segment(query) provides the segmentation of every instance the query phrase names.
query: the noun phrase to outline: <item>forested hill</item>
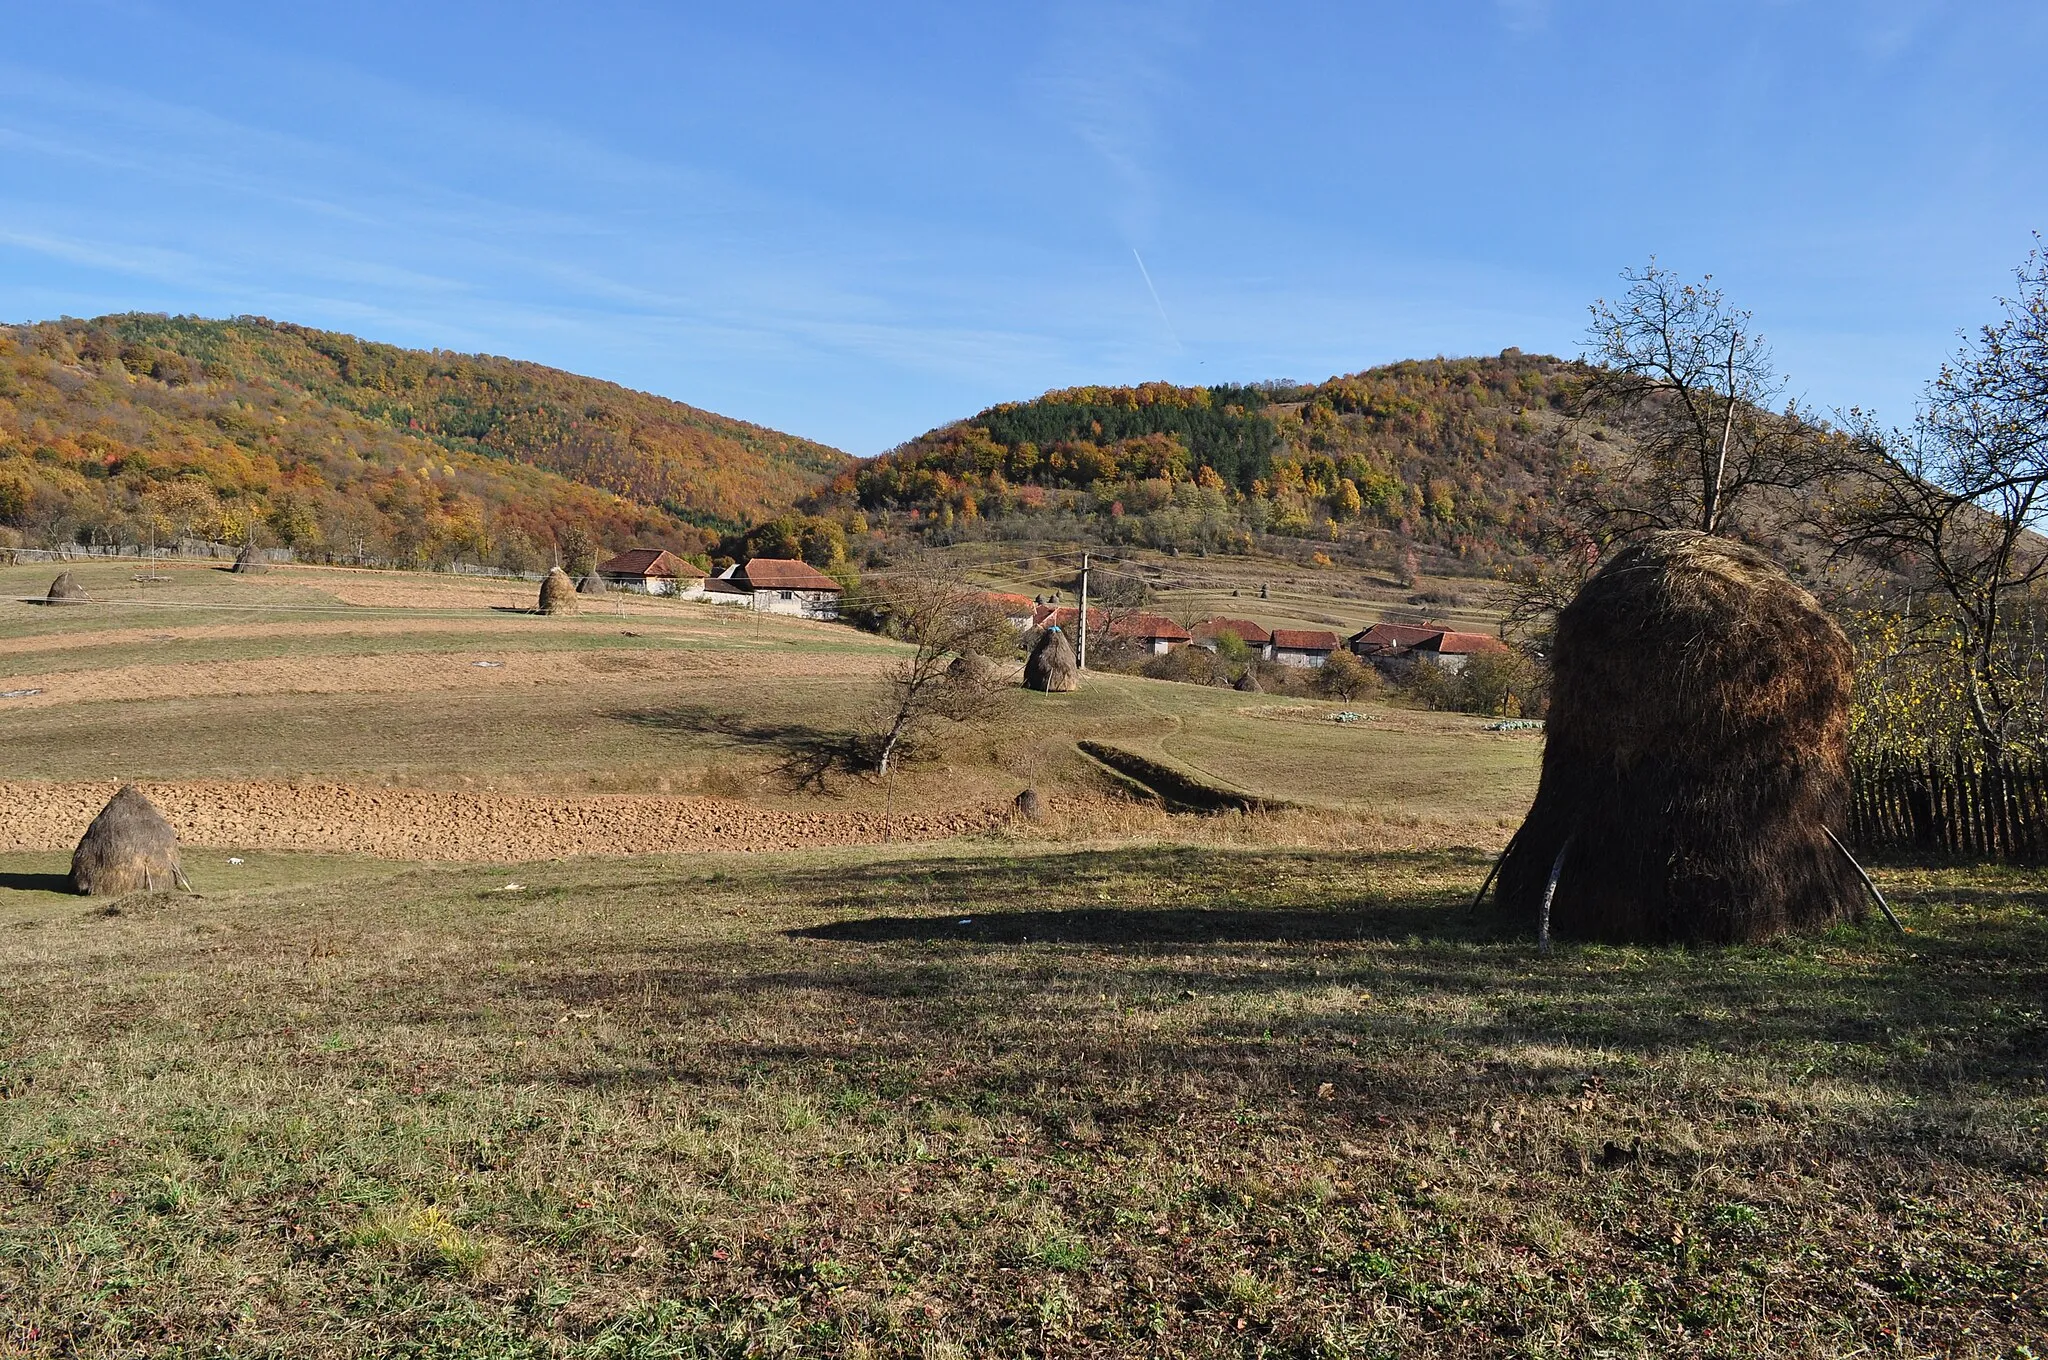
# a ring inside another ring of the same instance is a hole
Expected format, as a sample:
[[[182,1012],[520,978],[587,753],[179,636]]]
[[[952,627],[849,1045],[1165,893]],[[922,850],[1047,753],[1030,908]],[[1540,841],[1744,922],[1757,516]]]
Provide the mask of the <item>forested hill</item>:
[[[722,532],[776,514],[852,466],[851,457],[822,445],[601,381],[507,358],[409,350],[254,317],[220,321],[133,314],[0,328],[0,528],[19,541],[136,541],[147,531],[239,538],[247,533],[302,547],[347,545],[390,560],[546,560],[564,536],[579,547],[656,543],[697,554]]]
[[[1081,535],[1174,549],[1245,550],[1274,536],[1418,547],[1481,572],[1537,552],[1570,444],[1555,437],[1572,387],[1586,371],[1574,363],[1509,350],[1496,357],[1402,362],[1309,385],[1083,387],[1050,392],[1034,401],[1000,405],[931,432],[841,474],[808,507],[820,514],[860,512],[941,536]]]

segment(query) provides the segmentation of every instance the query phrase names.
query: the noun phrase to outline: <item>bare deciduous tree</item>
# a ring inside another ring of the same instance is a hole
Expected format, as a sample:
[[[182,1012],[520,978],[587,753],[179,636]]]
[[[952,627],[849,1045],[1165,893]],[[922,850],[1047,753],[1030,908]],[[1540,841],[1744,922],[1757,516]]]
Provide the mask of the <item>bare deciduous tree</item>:
[[[985,713],[998,694],[984,667],[967,660],[998,654],[1014,647],[1014,633],[999,606],[949,573],[912,571],[875,583],[868,605],[883,619],[884,631],[912,645],[913,655],[898,664],[887,678],[885,694],[872,712],[866,739],[874,772],[886,779],[903,745],[928,731],[937,720],[968,721]]]
[[[2014,649],[2016,624],[2032,639],[2038,587],[2048,576],[2048,541],[2038,532],[2048,507],[2048,258],[2038,246],[2017,272],[2018,292],[2001,300],[2002,317],[1972,336],[1932,383],[1914,429],[1886,436],[1865,423],[1859,439],[1874,454],[1834,511],[1840,544],[1884,559],[1934,595],[1943,608],[1921,616],[1934,627],[1947,630],[1962,656],[1965,709],[1987,761],[1997,766],[2017,742],[2040,743],[2048,734],[2038,646]]]
[[[1726,533],[1733,514],[1757,487],[1802,487],[1815,477],[1820,449],[1795,406],[1773,411],[1783,389],[1764,338],[1755,332],[1750,313],[1732,308],[1710,278],[1688,283],[1653,262],[1640,271],[1623,271],[1628,287],[1619,302],[1595,301],[1585,354],[1596,370],[1578,396],[1577,415],[1610,420],[1624,436],[1616,461],[1604,466],[1586,466],[1566,494],[1568,503],[1601,538],[1620,538],[1643,529],[1682,527]]]

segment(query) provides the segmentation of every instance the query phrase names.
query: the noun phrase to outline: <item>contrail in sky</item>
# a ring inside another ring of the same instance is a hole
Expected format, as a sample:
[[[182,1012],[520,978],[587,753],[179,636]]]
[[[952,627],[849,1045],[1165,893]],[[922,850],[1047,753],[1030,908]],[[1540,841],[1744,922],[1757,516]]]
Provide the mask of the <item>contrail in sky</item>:
[[[1137,248],[1133,245],[1133,254],[1135,259],[1165,326],[1177,349],[1184,349],[1172,324],[1168,317],[1147,269]]]

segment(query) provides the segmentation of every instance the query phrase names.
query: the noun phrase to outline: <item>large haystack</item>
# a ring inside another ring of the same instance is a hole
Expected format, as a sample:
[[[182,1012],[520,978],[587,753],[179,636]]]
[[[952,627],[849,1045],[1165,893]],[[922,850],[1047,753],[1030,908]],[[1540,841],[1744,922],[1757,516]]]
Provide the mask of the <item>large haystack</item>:
[[[1546,748],[1536,801],[1500,865],[1500,906],[1535,927],[1561,848],[1566,851],[1552,902],[1550,930],[1559,937],[1613,941],[1741,942],[1862,915],[1860,880],[1827,831],[1845,826],[1848,795],[1847,725],[1852,657],[1844,636],[1810,596],[1761,555],[1728,539],[1668,530],[1629,545],[1589,581],[1558,617]]]
[[[250,544],[244,547],[238,554],[230,571],[237,574],[258,574],[268,570],[268,565]]]
[[[610,587],[603,576],[594,569],[586,574],[578,584],[577,593],[584,596],[604,596]]]
[[[1262,693],[1263,689],[1254,668],[1248,665],[1232,685],[1237,692],[1254,693]]]
[[[50,585],[45,602],[50,605],[81,605],[89,602],[89,596],[83,586],[78,583],[71,572],[67,570],[58,575]]]
[[[576,586],[571,577],[558,566],[551,569],[540,585],[537,612],[544,615],[573,614],[577,611]]]
[[[1045,629],[1027,660],[1024,670],[1024,683],[1027,688],[1046,693],[1072,692],[1078,689],[1078,664],[1073,647],[1060,627],[1053,625]]]
[[[175,831],[150,800],[132,784],[122,787],[90,824],[74,853],[70,877],[75,892],[88,895],[111,895],[189,887],[181,871]]]

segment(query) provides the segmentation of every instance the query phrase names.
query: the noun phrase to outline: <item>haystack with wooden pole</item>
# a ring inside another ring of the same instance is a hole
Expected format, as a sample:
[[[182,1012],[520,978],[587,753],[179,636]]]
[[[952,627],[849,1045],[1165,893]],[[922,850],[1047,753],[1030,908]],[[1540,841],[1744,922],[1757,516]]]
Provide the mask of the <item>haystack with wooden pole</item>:
[[[87,895],[116,895],[142,891],[167,890],[174,886],[189,891],[189,885],[181,871],[176,832],[147,796],[132,784],[123,786],[90,824],[74,852],[70,877],[75,892]]]
[[[1237,692],[1252,693],[1263,693],[1263,688],[1259,681],[1254,667],[1248,665],[1232,685]]]
[[[1847,824],[1849,789],[1847,734],[1852,656],[1845,636],[1808,593],[1755,550],[1721,537],[1667,530],[1633,542],[1591,578],[1557,618],[1546,744],[1536,801],[1499,864],[1499,905],[1539,936],[1622,942],[1746,942],[1862,916],[1863,888],[1854,862],[1832,833]]]
[[[1062,629],[1056,624],[1046,628],[1033,648],[1024,666],[1024,683],[1027,688],[1044,693],[1074,692],[1079,688],[1078,665],[1073,647]]]
[[[552,568],[541,583],[537,612],[544,615],[573,614],[577,609],[577,592],[575,582],[560,566]]]
[[[63,606],[87,604],[90,598],[84,587],[78,583],[70,570],[58,574],[49,587],[46,598],[46,604]]]
[[[268,570],[268,564],[261,557],[251,543],[243,547],[238,554],[230,570],[237,574],[259,574]]]
[[[577,587],[577,593],[584,596],[602,596],[608,593],[609,586],[604,577],[594,569],[584,575]]]

